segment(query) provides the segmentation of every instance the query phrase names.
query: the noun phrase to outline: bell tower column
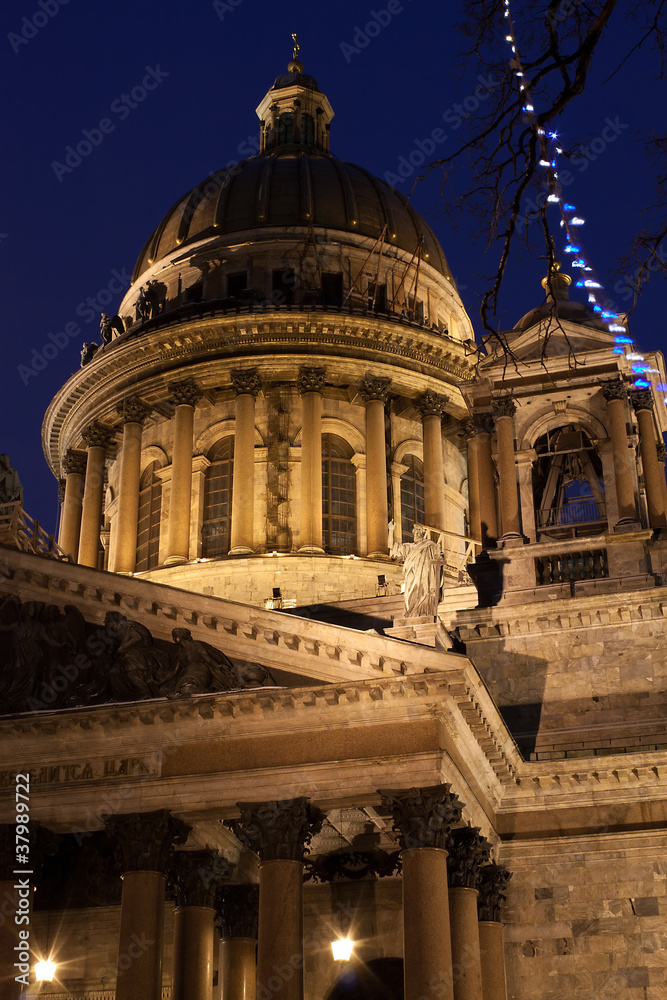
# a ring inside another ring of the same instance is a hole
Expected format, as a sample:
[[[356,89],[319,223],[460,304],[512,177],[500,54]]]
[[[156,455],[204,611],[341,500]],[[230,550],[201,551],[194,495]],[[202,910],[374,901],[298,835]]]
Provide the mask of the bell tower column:
[[[496,422],[498,445],[498,466],[500,482],[500,500],[502,531],[502,536],[521,536],[515,450],[515,436],[514,415],[517,407],[509,397],[493,401],[493,414]]]
[[[262,996],[271,994],[279,988],[281,1000],[303,1000],[303,867],[304,847],[322,826],[324,814],[304,797],[288,800],[238,804],[241,814],[239,837],[245,845],[260,855],[259,932],[257,967],[257,990]]]
[[[405,1000],[454,1000],[447,869],[447,844],[451,827],[461,819],[462,804],[446,784],[416,789],[379,790],[384,807],[392,809],[394,826],[402,848],[403,890],[404,981]]]
[[[125,399],[117,408],[123,423],[123,437],[120,455],[120,473],[118,487],[118,510],[114,526],[114,535],[116,542],[114,548],[115,556],[110,571],[131,576],[135,569],[137,541],[141,464],[142,423],[151,410],[135,395]]]
[[[368,558],[387,556],[388,552],[387,536],[388,512],[386,447],[385,442],[385,404],[387,400],[390,384],[389,378],[376,377],[366,374],[359,388],[359,392],[366,405],[366,477],[367,499],[366,517]]]
[[[108,446],[114,438],[115,430],[98,422],[94,422],[81,434],[88,447],[78,555],[77,563],[97,569],[100,543],[106,452]]]
[[[300,539],[298,551],[308,553],[320,553],[324,551],[322,547],[322,446],[321,435],[323,400],[322,391],[325,383],[326,373],[324,368],[304,368],[299,369],[298,385],[302,400],[301,492]]]
[[[667,524],[665,506],[664,469],[658,459],[656,436],[653,415],[654,399],[650,389],[632,391],[630,398],[639,423],[640,439],[640,448],[650,528],[664,528]]]
[[[442,416],[445,411],[446,399],[428,390],[415,404],[422,415],[423,431],[423,456],[424,478],[425,518],[427,525],[442,530],[446,530],[446,507],[444,485],[444,467],[442,433]]]
[[[242,371],[234,371],[230,374],[236,394],[234,456],[233,473],[230,554],[248,554],[253,552],[254,532],[254,485],[255,471],[254,464],[255,436],[255,398],[261,387],[261,382],[257,369],[249,369]]]
[[[201,390],[191,378],[170,385],[170,397],[174,404],[171,489],[168,526],[167,545],[164,565],[177,565],[188,561],[189,557],[193,440],[194,422],[194,411],[197,403],[203,394]]]
[[[86,465],[87,457],[85,452],[68,450],[62,463],[62,468],[65,475],[65,492],[62,510],[58,543],[60,548],[75,560],[78,554]]]
[[[612,456],[618,508],[619,520],[637,521],[637,514],[634,490],[634,478],[627,433],[627,390],[621,379],[619,378],[605,384],[601,389],[606,400],[609,419]]]

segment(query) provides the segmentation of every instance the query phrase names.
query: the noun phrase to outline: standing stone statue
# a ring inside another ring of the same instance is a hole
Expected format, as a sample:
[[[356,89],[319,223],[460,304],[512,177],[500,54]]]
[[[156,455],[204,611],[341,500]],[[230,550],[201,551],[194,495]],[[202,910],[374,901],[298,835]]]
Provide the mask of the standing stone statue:
[[[0,501],[5,503],[18,502],[22,505],[23,501],[23,488],[16,470],[10,464],[7,454],[0,454]]]
[[[428,537],[426,530],[423,526],[415,524],[413,530],[413,543],[399,543],[394,540],[395,523],[392,519],[389,523],[388,545],[391,558],[404,561],[405,601],[406,617],[435,616],[440,598],[443,554],[439,546]]]

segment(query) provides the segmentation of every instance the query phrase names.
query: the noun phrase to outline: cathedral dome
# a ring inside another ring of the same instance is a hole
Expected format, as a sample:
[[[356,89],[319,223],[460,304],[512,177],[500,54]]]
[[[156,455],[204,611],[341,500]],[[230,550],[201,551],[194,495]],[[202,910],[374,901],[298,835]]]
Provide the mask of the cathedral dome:
[[[211,175],[175,203],[150,237],[140,255],[133,274],[133,281],[154,264],[177,249],[206,239],[249,230],[273,227],[314,227],[351,233],[377,239],[386,225],[386,243],[413,254],[423,237],[422,256],[438,273],[452,277],[439,242],[428,225],[399,192],[361,167],[340,160],[330,154],[299,148],[294,142],[286,149],[282,147],[245,160],[236,167],[223,169]]]

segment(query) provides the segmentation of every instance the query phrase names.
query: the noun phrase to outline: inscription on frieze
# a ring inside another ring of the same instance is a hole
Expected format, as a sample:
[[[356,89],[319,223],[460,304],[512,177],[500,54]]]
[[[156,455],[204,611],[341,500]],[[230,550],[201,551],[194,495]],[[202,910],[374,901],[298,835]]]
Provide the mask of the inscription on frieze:
[[[142,777],[159,774],[158,755],[155,754],[147,757],[119,757],[93,761],[82,761],[56,764],[52,763],[29,769],[31,786],[53,784],[67,784],[82,781],[118,778]],[[0,787],[9,787],[15,783],[16,769],[0,771]]]

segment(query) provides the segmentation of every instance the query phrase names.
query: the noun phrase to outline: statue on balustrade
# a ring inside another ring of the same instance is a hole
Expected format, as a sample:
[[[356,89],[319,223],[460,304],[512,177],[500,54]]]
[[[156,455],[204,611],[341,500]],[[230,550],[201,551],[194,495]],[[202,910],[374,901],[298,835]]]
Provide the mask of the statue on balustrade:
[[[438,544],[429,538],[425,527],[415,524],[413,530],[413,543],[401,543],[394,540],[395,523],[392,519],[389,523],[388,549],[392,559],[402,560],[404,565],[404,593],[406,617],[436,616],[442,587],[442,576],[443,554]]]
[[[190,630],[186,628],[176,628],[171,631],[175,643],[171,650],[171,670],[162,681],[160,693],[170,698],[175,698],[212,691],[230,690],[238,686],[233,666],[224,653],[215,649],[207,643],[193,639]]]
[[[23,488],[16,470],[10,465],[8,456],[5,454],[0,454],[0,502],[8,503],[19,502],[22,506],[23,500]],[[2,510],[0,507],[0,514]]]

